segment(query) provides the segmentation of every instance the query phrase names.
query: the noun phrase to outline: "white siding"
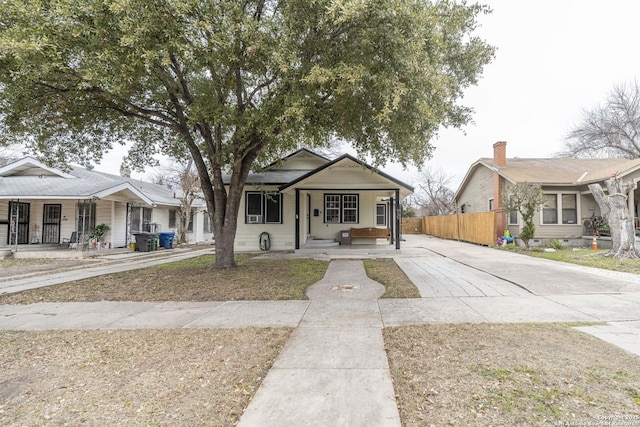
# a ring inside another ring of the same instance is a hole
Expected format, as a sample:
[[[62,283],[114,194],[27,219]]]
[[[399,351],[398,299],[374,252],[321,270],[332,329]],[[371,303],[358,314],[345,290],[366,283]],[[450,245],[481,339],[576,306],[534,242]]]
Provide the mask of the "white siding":
[[[245,223],[245,195],[243,191],[238,217],[238,225],[234,245],[236,252],[256,251],[260,251],[259,242],[261,232],[269,232],[271,241],[271,250],[291,250],[295,249],[295,194],[283,194],[282,203],[282,224],[249,224]],[[246,187],[245,191],[275,191],[276,187]]]

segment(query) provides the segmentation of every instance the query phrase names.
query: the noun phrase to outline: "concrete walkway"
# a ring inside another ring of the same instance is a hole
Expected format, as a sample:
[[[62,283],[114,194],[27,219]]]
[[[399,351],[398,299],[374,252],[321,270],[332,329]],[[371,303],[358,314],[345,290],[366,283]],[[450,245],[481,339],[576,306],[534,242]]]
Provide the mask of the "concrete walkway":
[[[240,420],[239,427],[270,426],[278,427],[311,426],[372,426],[389,427],[401,425],[382,336],[382,321],[376,300],[386,291],[382,285],[367,278],[361,261],[332,261],[322,280],[309,288],[307,294],[311,302],[298,327],[293,333]]]

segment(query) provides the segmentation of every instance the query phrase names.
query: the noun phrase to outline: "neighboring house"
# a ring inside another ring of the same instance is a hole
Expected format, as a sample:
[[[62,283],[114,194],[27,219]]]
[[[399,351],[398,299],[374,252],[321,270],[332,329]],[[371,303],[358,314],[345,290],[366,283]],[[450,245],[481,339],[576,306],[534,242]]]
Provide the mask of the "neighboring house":
[[[472,164],[455,194],[457,212],[462,213],[496,211],[496,229],[499,237],[507,227],[513,236],[518,237],[523,220],[514,212],[507,216],[502,209],[503,204],[501,199],[504,188],[523,182],[541,185],[548,201],[533,218],[536,227],[535,238],[532,244],[543,245],[556,238],[565,244],[579,246],[585,243],[583,236],[589,236],[594,232],[586,227],[593,217],[600,217],[600,210],[587,186],[592,183],[599,183],[606,190],[605,181],[615,174],[625,182],[640,180],[640,159],[587,159],[565,158],[506,158],[506,142],[497,142],[494,146],[494,158],[482,158]],[[630,194],[629,201],[630,211],[634,217],[638,217],[638,202],[640,194],[637,188]]]
[[[328,240],[354,244],[375,244],[382,240],[374,238],[363,238],[345,239],[345,234],[353,228],[371,228],[388,230],[390,235],[389,244],[400,249],[400,202],[414,191],[412,187],[346,154],[331,160],[305,149],[301,149],[266,167],[261,173],[252,173],[248,177],[240,207],[235,245],[235,251],[255,251],[260,249],[260,240],[265,232],[269,234],[270,248],[274,250],[298,250],[318,240]]]
[[[134,233],[147,231],[177,231],[179,216],[177,212],[180,202],[174,196],[174,191],[165,187],[121,176],[112,175],[85,168],[74,167],[68,172],[46,166],[32,157],[26,157],[0,168],[0,245],[11,245],[20,244],[60,244],[69,240],[75,231],[80,238],[89,235],[96,225],[104,223],[110,227],[103,240],[113,247],[126,247],[131,242],[135,242]],[[210,223],[204,202],[196,199],[193,206],[193,214],[188,237],[190,244],[212,239]]]

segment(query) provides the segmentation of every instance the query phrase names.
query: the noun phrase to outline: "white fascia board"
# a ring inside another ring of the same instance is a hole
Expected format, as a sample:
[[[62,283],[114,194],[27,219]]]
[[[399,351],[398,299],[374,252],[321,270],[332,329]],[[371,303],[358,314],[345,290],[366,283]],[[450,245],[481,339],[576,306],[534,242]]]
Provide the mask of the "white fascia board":
[[[123,190],[128,190],[135,194],[139,198],[145,203],[152,206],[156,206],[156,203],[135,187],[127,182],[126,183],[122,183],[110,188],[95,193],[91,195],[91,197],[104,198]]]
[[[25,157],[21,159],[0,168],[0,176],[7,176],[11,175],[11,172],[17,170],[23,170],[25,166],[29,166],[32,168],[38,168],[48,172],[54,175],[64,178],[76,179],[78,177],[65,173],[58,169],[49,167],[37,160],[32,157]]]

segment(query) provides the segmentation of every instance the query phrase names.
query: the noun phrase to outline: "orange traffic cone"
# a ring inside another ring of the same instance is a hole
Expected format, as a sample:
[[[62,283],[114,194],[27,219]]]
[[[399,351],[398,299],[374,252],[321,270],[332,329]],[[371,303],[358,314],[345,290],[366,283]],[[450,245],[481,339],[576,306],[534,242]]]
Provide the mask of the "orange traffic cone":
[[[593,250],[597,250],[598,248],[597,240],[595,234],[593,237],[591,248]]]

